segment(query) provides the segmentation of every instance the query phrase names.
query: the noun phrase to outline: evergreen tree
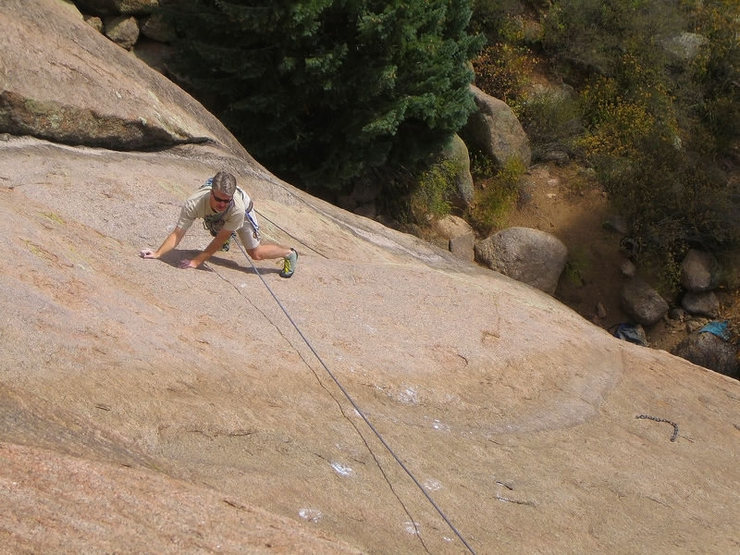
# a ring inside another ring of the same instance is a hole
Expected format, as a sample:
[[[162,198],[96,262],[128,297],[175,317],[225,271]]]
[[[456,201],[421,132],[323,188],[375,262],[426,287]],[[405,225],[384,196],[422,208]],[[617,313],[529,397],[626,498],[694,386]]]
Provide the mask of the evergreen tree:
[[[465,32],[471,13],[469,0],[277,0],[179,0],[166,8],[181,37],[175,68],[181,82],[213,111],[259,161],[282,177],[312,188],[340,189],[371,169],[391,165],[412,165],[436,149],[465,123],[474,106],[468,88],[473,76],[468,61],[479,51],[483,39]]]

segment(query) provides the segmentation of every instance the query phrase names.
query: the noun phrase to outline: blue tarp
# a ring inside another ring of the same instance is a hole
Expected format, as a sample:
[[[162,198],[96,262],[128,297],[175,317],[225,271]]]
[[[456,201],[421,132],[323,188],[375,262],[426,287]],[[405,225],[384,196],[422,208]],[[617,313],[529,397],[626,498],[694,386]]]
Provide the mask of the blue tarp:
[[[644,335],[638,327],[634,325],[626,323],[622,323],[617,326],[613,335],[616,337],[641,346],[647,346],[647,344]]]
[[[700,329],[698,333],[711,333],[720,338],[726,341],[729,341],[730,335],[727,321],[712,321],[707,324]]]

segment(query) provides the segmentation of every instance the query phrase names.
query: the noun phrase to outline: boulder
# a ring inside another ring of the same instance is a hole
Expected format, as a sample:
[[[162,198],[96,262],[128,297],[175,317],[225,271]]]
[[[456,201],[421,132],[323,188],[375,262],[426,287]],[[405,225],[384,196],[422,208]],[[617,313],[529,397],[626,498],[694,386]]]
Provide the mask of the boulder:
[[[488,95],[476,87],[471,85],[471,89],[478,110],[472,113],[460,134],[468,145],[475,146],[502,166],[512,159],[519,159],[527,168],[531,163],[531,150],[528,138],[515,114],[505,102]]]
[[[650,326],[656,323],[668,312],[669,306],[656,290],[641,278],[637,276],[626,281],[622,288],[620,295],[620,299],[622,307],[626,314],[633,318],[635,322],[646,326]]]
[[[166,43],[172,42],[176,37],[175,29],[167,22],[161,14],[154,14],[144,19],[141,25],[141,33],[143,36],[155,41]]]
[[[566,246],[554,235],[536,229],[520,227],[513,227],[498,232],[475,244],[475,254],[476,260],[501,273],[551,294],[555,292],[561,274],[566,264],[568,252]]]
[[[84,19],[85,22],[98,32],[102,34],[104,26],[102,19],[96,16],[85,16]]]
[[[433,226],[436,232],[448,242],[448,250],[455,256],[464,260],[473,261],[475,255],[474,251],[475,235],[471,226],[462,218],[452,215],[448,215],[434,222]]]
[[[698,292],[708,291],[716,287],[717,283],[717,270],[718,264],[716,259],[709,253],[691,248],[681,263],[681,284],[687,291]]]
[[[702,47],[710,41],[704,35],[688,32],[683,32],[664,41],[663,46],[670,59],[675,63],[679,63],[685,65],[694,60],[699,54]]]
[[[628,259],[623,261],[620,265],[620,271],[623,276],[630,278],[634,277],[637,273],[637,269],[635,263]]]
[[[693,363],[734,378],[740,378],[737,355],[737,349],[729,342],[724,340],[713,333],[698,331],[688,336],[673,349],[672,353]]]
[[[682,296],[681,305],[689,314],[705,316],[712,318],[717,316],[719,312],[719,301],[715,293],[711,291],[707,292],[696,292],[688,291]]]
[[[74,0],[74,2],[81,10],[100,15],[134,15],[151,14],[157,9],[160,3],[159,0]]]
[[[116,17],[108,18],[104,21],[104,27],[103,31],[106,36],[121,47],[127,50],[131,49],[138,40],[140,32],[139,26],[135,17],[117,16]]]
[[[451,161],[457,170],[454,177],[457,199],[464,209],[468,207],[473,203],[474,189],[473,178],[470,171],[470,159],[468,149],[463,140],[455,133],[441,155],[442,159]]]

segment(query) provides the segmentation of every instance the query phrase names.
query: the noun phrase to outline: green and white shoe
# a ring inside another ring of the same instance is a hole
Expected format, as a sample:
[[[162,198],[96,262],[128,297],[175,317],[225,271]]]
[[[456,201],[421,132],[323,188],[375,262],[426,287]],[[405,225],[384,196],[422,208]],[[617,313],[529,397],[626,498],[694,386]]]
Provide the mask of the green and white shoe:
[[[291,252],[284,258],[283,268],[279,275],[284,278],[290,278],[293,274],[295,270],[297,263],[298,255],[297,251],[293,248],[291,248]]]
[[[230,250],[230,243],[232,239],[236,236],[234,232],[232,234],[221,247],[220,251],[227,252]]]

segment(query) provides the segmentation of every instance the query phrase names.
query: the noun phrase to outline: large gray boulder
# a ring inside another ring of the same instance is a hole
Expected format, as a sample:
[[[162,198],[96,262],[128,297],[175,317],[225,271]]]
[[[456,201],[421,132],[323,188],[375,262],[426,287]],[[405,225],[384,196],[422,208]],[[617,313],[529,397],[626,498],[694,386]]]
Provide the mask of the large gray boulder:
[[[697,331],[690,335],[676,346],[671,352],[675,355],[690,361],[696,364],[734,378],[740,378],[738,363],[738,352],[736,347],[731,343],[712,333]]]
[[[527,168],[531,163],[531,150],[528,138],[515,114],[506,103],[485,93],[471,84],[471,90],[478,109],[470,115],[467,123],[461,132],[463,138],[469,146],[474,146],[490,157],[498,164],[502,166],[512,159],[519,159]]]
[[[475,244],[476,260],[505,275],[551,294],[555,292],[561,274],[567,261],[568,252],[566,246],[554,235],[536,229],[520,227],[512,227],[498,232]]]
[[[688,32],[683,32],[679,34],[663,41],[663,46],[670,59],[675,63],[683,65],[687,65],[697,57],[703,48],[710,40],[706,37],[699,34]]]
[[[712,318],[718,316],[720,307],[719,299],[713,291],[703,292],[698,292],[688,291],[682,296],[681,303],[682,308],[686,310],[689,314],[706,316]]]

